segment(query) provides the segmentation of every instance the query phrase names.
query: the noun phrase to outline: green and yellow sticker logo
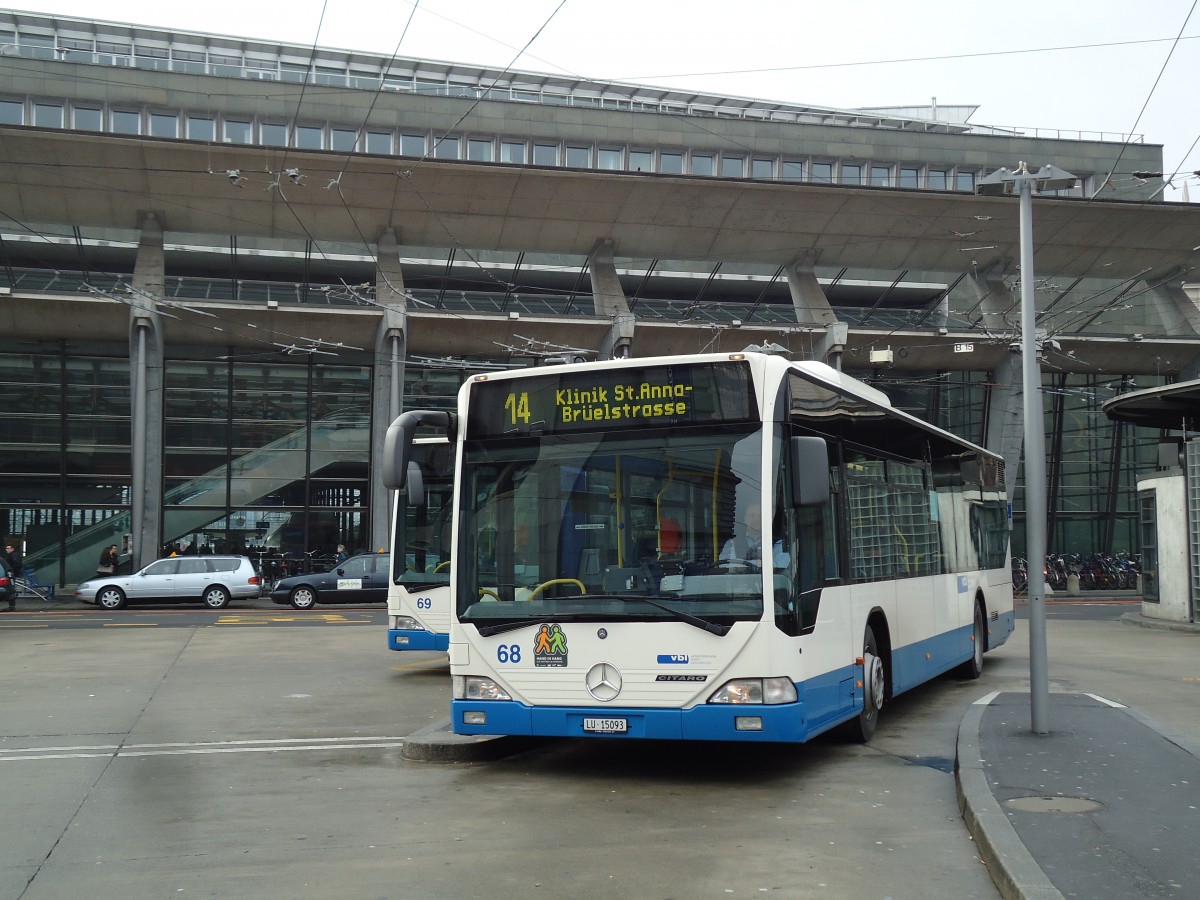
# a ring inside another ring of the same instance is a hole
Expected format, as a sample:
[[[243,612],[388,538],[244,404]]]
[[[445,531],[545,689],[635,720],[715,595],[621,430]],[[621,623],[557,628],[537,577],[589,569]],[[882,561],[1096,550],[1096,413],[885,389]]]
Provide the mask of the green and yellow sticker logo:
[[[534,652],[535,667],[566,667],[568,654],[566,636],[559,624],[541,624],[535,639]]]

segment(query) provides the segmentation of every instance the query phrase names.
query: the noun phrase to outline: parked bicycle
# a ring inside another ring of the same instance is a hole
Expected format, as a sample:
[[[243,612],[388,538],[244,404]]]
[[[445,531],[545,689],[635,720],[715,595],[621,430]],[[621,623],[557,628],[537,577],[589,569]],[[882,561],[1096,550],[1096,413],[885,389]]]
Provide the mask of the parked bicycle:
[[[1011,563],[1013,593],[1022,593],[1026,591],[1028,587],[1028,576],[1026,559],[1014,557]]]
[[[1137,555],[1121,552],[1114,554],[1093,554],[1089,555],[1048,553],[1045,559],[1044,574],[1046,587],[1052,592],[1067,592],[1071,587],[1071,577],[1077,578],[1079,592],[1131,591],[1136,589],[1140,572],[1140,561]],[[1027,560],[1015,556],[1012,560],[1012,581],[1014,593],[1025,593],[1028,589]]]

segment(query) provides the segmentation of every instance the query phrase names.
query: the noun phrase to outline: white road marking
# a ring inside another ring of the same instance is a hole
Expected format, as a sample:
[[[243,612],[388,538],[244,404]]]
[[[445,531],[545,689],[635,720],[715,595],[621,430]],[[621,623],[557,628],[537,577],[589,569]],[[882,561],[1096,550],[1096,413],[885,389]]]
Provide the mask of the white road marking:
[[[254,740],[207,742],[182,742],[116,745],[44,747],[0,749],[0,762],[57,759],[135,757],[229,753],[274,752],[316,750],[337,750],[367,748],[389,748],[402,746],[406,739],[398,736],[380,736],[358,737],[343,736],[323,738]]]

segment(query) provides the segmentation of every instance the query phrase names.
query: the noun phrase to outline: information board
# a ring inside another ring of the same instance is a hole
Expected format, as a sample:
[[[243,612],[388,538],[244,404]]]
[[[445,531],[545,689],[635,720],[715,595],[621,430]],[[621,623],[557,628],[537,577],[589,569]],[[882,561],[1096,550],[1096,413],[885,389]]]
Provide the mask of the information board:
[[[518,378],[496,378],[472,382],[466,436],[473,439],[536,433],[568,433],[585,431],[754,421],[758,416],[748,363],[731,361],[638,367],[595,367],[585,371],[538,373]]]

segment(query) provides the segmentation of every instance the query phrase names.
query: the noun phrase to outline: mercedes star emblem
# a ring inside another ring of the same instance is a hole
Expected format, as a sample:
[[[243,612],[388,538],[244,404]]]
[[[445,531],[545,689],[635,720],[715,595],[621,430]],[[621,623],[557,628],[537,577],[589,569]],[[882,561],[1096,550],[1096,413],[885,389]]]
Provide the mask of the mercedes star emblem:
[[[602,702],[607,702],[616,698],[620,693],[622,686],[622,677],[620,671],[613,665],[606,663],[599,663],[591,668],[586,674],[585,683],[588,691],[593,698]]]

